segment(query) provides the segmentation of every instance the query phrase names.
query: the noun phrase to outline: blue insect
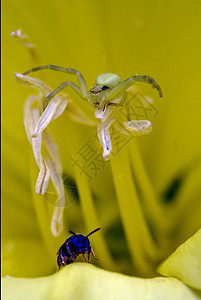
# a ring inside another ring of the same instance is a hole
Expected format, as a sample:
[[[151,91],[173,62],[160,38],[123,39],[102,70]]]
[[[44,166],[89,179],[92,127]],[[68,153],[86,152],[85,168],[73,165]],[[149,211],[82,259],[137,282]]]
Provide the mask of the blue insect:
[[[76,235],[73,231],[69,231],[72,235],[68,238],[66,240],[62,246],[60,248],[57,254],[57,263],[60,269],[62,265],[63,266],[73,263],[78,255],[82,254],[85,261],[89,263],[90,261],[90,253],[96,259],[95,255],[89,241],[88,237],[92,234],[101,229],[99,227],[91,232],[86,236],[80,234]],[[87,253],[87,261],[84,254]]]

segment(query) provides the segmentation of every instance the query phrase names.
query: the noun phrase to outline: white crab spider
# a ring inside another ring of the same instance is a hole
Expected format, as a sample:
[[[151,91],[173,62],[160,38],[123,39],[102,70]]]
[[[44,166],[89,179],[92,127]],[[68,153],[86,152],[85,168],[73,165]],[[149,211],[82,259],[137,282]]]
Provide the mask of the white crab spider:
[[[110,73],[101,74],[96,78],[96,82],[93,88],[88,92],[86,83],[84,78],[80,72],[74,69],[70,69],[57,66],[53,65],[44,65],[29,70],[23,73],[24,76],[32,72],[35,72],[40,70],[49,69],[56,71],[67,73],[77,76],[80,86],[80,87],[70,81],[64,82],[58,87],[54,90],[46,97],[44,105],[44,111],[47,106],[49,101],[63,89],[69,86],[83,99],[89,102],[96,110],[96,116],[98,120],[103,119],[105,110],[107,106],[118,106],[123,105],[127,98],[126,90],[136,82],[144,82],[150,84],[158,90],[160,97],[162,97],[162,92],[160,86],[149,76],[145,75],[139,76],[140,75],[135,75],[131,77],[124,81],[122,81],[118,75]]]

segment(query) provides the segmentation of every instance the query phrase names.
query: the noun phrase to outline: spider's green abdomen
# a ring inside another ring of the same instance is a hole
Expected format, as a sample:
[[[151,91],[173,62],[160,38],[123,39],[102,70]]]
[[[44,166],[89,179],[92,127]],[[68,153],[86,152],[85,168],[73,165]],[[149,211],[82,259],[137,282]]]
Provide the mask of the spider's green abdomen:
[[[107,73],[99,75],[96,79],[96,84],[99,85],[108,86],[106,87],[112,88],[118,85],[121,81],[120,77],[118,75],[111,73]]]

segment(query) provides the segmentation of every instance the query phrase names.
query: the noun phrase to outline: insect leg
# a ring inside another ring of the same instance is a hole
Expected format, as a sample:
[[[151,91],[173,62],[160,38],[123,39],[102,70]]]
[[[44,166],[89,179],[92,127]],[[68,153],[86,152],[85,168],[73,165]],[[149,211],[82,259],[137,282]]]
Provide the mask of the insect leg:
[[[92,248],[91,249],[91,253],[93,257],[97,260],[98,260],[95,256],[95,254]]]
[[[79,80],[82,97],[82,98],[86,99],[87,97],[87,88],[86,83],[84,79],[84,78],[80,72],[74,69],[70,69],[57,66],[53,65],[43,65],[45,66],[41,66],[33,68],[23,73],[23,75],[26,75],[30,73],[42,70],[48,69],[52,70],[66,73],[74,75],[76,75],[78,79]]]
[[[45,99],[44,106],[44,111],[47,106],[50,99],[51,101],[51,99],[65,88],[68,86],[70,86],[81,98],[82,96],[82,95],[81,91],[79,87],[73,83],[69,81],[63,83],[48,95]]]
[[[60,256],[57,256],[57,262],[59,271],[62,265],[62,258],[61,260]]]
[[[90,263],[90,256],[91,250],[89,251],[88,249],[88,256],[87,254],[88,258],[88,263]]]
[[[87,262],[84,252],[82,255],[85,262]]]

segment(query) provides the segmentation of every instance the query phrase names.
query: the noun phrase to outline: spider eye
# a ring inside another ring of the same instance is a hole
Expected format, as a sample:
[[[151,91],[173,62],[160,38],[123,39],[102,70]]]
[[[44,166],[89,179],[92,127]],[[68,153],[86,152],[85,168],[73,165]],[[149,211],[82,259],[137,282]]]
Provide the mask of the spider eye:
[[[102,92],[103,91],[107,89],[109,89],[109,87],[105,86],[103,86],[102,88]]]

